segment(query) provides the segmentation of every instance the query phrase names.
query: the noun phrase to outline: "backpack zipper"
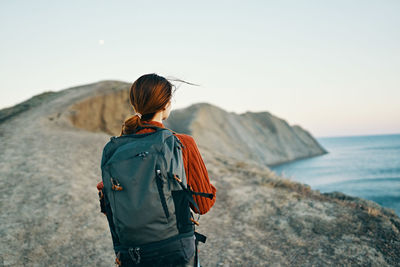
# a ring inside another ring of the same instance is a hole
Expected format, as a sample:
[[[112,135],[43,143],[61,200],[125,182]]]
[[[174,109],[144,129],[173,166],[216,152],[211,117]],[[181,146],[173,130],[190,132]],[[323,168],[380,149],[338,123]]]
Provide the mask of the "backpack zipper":
[[[143,159],[147,158],[145,157],[148,156],[149,152],[147,151],[143,151],[145,152],[141,152],[135,155],[137,157],[138,156],[142,158]]]
[[[161,170],[157,169],[156,172],[156,179],[157,187],[159,194],[161,202],[166,218],[168,219],[170,215],[168,209],[164,192],[163,191],[163,186],[164,182],[162,178]]]

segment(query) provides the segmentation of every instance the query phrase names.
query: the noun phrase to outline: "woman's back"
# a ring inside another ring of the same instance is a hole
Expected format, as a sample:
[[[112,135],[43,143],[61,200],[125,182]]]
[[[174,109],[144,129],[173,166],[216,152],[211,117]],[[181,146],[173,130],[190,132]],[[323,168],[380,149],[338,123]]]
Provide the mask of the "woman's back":
[[[172,84],[166,79],[156,74],[147,74],[140,77],[133,83],[129,93],[129,98],[135,114],[126,120],[122,126],[121,135],[111,140],[103,150],[102,169],[102,182],[97,186],[100,192],[102,211],[107,215],[116,256],[116,263],[128,266],[171,266],[184,266],[181,264],[198,265],[196,248],[197,241],[204,242],[206,237],[194,232],[194,224],[198,224],[192,217],[190,207],[195,213],[206,214],[215,203],[216,189],[210,182],[207,170],[194,139],[190,135],[175,133],[164,127],[161,121],[168,118],[171,110]]]

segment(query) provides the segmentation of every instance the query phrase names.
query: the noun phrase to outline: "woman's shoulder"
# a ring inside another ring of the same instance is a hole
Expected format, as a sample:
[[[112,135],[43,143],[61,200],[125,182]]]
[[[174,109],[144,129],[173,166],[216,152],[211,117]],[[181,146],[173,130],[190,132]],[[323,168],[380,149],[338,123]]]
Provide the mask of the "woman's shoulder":
[[[175,133],[176,136],[181,139],[186,140],[194,140],[192,136],[187,134],[181,133]]]
[[[195,145],[195,141],[193,137],[191,135],[180,133],[175,133],[175,134],[178,138],[183,144],[184,145]]]

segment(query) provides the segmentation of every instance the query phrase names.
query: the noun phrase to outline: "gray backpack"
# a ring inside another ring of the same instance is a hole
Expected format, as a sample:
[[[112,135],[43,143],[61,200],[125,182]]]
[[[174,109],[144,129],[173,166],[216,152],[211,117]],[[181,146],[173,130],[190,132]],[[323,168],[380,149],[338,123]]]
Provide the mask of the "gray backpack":
[[[196,253],[195,245],[196,238],[205,241],[205,237],[194,232],[194,225],[191,219],[190,202],[198,211],[199,209],[193,198],[193,194],[213,198],[212,194],[194,192],[187,186],[185,170],[183,165],[182,150],[183,146],[173,131],[168,129],[149,125],[145,128],[155,128],[155,132],[140,134],[136,134],[140,127],[132,134],[111,138],[104,148],[101,165],[105,209],[113,241],[115,253],[120,261],[136,265],[161,265],[187,263]]]

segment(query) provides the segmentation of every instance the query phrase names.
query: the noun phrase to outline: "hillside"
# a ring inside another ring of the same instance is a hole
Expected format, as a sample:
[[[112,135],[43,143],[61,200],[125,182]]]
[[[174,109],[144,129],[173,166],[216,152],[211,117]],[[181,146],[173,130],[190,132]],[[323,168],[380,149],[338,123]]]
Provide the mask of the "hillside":
[[[279,177],[266,166],[271,163],[324,152],[308,132],[298,126],[290,126],[282,120],[267,113],[256,113],[232,114],[208,104],[201,103],[187,108],[188,116],[177,110],[167,125],[176,131],[192,133],[198,143],[212,182],[218,189],[216,206],[201,218],[199,231],[208,235],[208,242],[200,248],[202,266],[322,266],[326,265],[397,266],[400,261],[400,218],[392,211],[369,201],[344,195],[340,193],[321,194],[305,185]],[[102,148],[112,135],[119,133],[120,125],[115,118],[123,119],[129,107],[126,96],[128,84],[116,81],[102,81],[40,96],[0,112],[0,187],[1,193],[0,266],[112,266],[114,261],[111,239],[106,219],[99,211],[96,184],[101,179],[99,166]],[[204,128],[207,122],[215,126],[215,131],[208,135]],[[227,146],[236,138],[242,141],[236,141],[231,151]],[[255,147],[265,145],[266,151]],[[282,145],[271,146],[276,141]]]
[[[193,135],[197,142],[202,146],[211,150],[220,151],[225,155],[244,161],[252,161],[267,165],[277,164],[297,159],[319,155],[327,153],[310,134],[299,126],[290,126],[286,121],[266,112],[255,113],[251,112],[240,114],[225,111],[219,107],[206,103],[198,103],[187,108],[174,111],[166,122],[166,126],[177,131]]]

